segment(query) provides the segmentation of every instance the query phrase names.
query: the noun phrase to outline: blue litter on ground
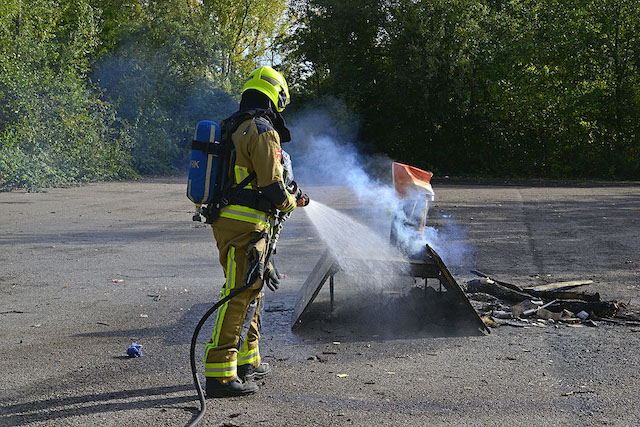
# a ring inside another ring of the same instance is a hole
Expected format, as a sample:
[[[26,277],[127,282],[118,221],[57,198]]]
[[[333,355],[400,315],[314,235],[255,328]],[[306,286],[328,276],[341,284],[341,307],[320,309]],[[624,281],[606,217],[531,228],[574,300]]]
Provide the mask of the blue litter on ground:
[[[138,343],[133,342],[131,346],[127,348],[126,353],[129,357],[133,357],[133,358],[137,357],[141,357],[142,355],[141,351],[142,345],[136,344]]]

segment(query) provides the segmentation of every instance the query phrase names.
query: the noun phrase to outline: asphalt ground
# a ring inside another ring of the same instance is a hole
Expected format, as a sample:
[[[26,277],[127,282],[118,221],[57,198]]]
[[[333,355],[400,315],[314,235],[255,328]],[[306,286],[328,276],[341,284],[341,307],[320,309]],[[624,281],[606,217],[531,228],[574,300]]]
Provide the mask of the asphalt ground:
[[[199,408],[191,380],[189,353],[191,334],[201,315],[219,298],[223,275],[210,229],[192,222],[183,179],[155,179],[146,181],[101,183],[37,193],[0,193],[0,425],[134,425],[138,426],[187,425]],[[381,329],[376,313],[354,316],[368,302],[349,292],[338,279],[335,312],[328,312],[328,290],[323,289],[312,307],[310,320],[292,333],[289,323],[297,293],[325,249],[304,213],[297,209],[286,225],[279,244],[278,265],[287,276],[277,293],[266,292],[261,354],[273,367],[273,374],[262,382],[258,393],[250,397],[211,400],[203,426],[288,425],[640,425],[640,327],[600,323],[598,327],[496,328],[487,336],[464,332],[450,336],[431,330]],[[471,278],[470,265],[499,279],[522,285],[577,279],[593,279],[590,289],[605,297],[640,305],[640,185],[546,185],[434,184],[437,199],[433,212],[434,225],[457,228],[474,257],[471,262],[451,268],[460,283]],[[364,207],[345,188],[305,188],[312,197],[340,211],[380,226],[387,218]],[[127,358],[124,351],[134,341],[143,345],[141,358]],[[199,339],[204,344],[212,327],[210,322]]]

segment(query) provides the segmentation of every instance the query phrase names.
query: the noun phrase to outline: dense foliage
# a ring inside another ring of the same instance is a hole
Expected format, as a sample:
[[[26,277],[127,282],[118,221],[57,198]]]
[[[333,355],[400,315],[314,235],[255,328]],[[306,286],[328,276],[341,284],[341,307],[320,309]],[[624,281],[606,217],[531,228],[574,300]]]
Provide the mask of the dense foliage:
[[[285,42],[300,90],[318,95],[341,95],[362,118],[362,138],[393,157],[438,171],[466,175],[608,178],[640,178],[640,2],[636,0],[435,0],[425,1],[403,0],[312,0],[294,3],[291,14],[299,21],[295,31]]]
[[[190,0],[178,1],[164,0],[145,2],[122,0],[7,0],[0,3],[0,189],[20,187],[30,189],[91,180],[131,177],[141,174],[164,174],[183,170],[194,123],[203,118],[232,112],[238,92],[246,75],[262,58],[274,38],[281,30],[285,0]]]
[[[463,175],[640,179],[640,0],[298,0],[161,0],[144,2],[132,0],[6,0],[0,3],[0,188],[36,188],[92,180],[131,177],[141,174],[163,174],[184,170],[192,125],[199,119],[231,113],[246,74],[259,63],[278,63],[292,84],[295,107],[329,96],[339,98],[360,118],[360,138],[377,151],[436,172]]]

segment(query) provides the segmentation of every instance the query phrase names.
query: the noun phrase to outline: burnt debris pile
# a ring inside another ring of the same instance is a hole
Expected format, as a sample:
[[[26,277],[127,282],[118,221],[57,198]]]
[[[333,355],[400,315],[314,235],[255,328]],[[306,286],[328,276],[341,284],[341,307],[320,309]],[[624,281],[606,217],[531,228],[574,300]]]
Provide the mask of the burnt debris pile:
[[[618,301],[603,301],[599,293],[585,290],[584,287],[594,282],[590,280],[579,280],[550,283],[523,288],[514,284],[494,279],[483,273],[475,271],[471,271],[480,278],[468,281],[465,290],[470,301],[486,325],[493,328],[505,325],[517,327],[535,326],[540,327],[552,326],[581,327],[585,326],[596,327],[602,322],[616,324],[637,326],[640,322],[640,311],[631,307],[629,303]]]

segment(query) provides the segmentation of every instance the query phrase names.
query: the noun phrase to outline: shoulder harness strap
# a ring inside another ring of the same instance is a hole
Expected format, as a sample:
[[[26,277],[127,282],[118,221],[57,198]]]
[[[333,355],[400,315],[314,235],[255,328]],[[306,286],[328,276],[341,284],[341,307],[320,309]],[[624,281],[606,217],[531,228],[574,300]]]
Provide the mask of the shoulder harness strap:
[[[259,116],[247,113],[234,117],[232,116],[224,120],[221,124],[223,139],[220,149],[219,155],[222,166],[218,171],[217,182],[217,187],[221,189],[218,195],[208,207],[206,218],[206,223],[213,223],[218,217],[221,209],[228,205],[232,199],[238,195],[251,182],[258,177],[255,171],[250,174],[237,185],[232,188],[232,180],[229,179],[229,171],[235,164],[235,148],[232,141],[232,135],[244,121],[250,118],[254,119]],[[243,133],[248,133],[249,126]]]

